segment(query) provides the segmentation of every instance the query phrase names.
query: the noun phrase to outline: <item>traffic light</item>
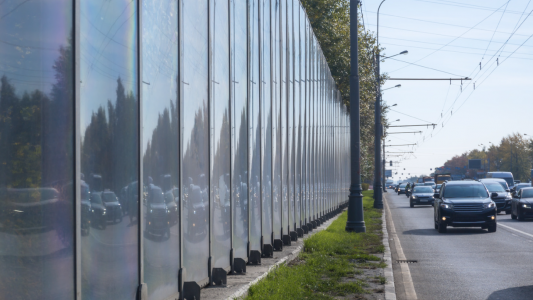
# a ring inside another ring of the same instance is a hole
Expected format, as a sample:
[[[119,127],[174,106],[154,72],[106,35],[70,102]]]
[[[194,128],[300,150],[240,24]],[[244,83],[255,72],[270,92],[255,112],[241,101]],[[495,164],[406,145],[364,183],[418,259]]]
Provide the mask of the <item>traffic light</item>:
[[[393,161],[391,159],[390,164],[390,166],[393,166]]]

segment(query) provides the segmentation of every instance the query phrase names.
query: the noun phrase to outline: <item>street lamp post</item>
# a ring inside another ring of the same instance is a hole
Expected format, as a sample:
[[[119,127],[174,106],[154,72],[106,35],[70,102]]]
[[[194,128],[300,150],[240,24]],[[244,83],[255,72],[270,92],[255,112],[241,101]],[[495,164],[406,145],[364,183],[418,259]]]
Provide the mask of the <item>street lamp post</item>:
[[[350,144],[351,166],[351,180],[347,220],[345,230],[356,232],[366,232],[366,227],[364,222],[363,207],[363,199],[361,182],[360,159],[360,108],[359,85],[358,58],[358,20],[357,11],[360,0],[350,0],[350,40],[351,46],[350,53],[351,63],[350,86]]]

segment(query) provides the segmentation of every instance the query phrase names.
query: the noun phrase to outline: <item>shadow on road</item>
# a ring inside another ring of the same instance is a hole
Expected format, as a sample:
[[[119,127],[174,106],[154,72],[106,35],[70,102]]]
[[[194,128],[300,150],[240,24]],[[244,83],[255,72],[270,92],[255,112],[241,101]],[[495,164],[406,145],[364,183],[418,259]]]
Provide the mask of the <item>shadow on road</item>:
[[[526,219],[522,221],[515,220],[511,219],[498,219],[497,222],[500,223],[500,222],[503,223],[528,223],[533,222],[533,219]]]
[[[403,232],[404,235],[411,235],[426,236],[449,235],[451,236],[456,235],[460,236],[461,235],[466,235],[481,234],[488,233],[488,231],[480,229],[468,228],[458,228],[448,227],[448,232],[443,234],[442,233],[438,233],[436,229],[431,228],[421,229],[415,229],[404,231]]]
[[[498,300],[511,299],[515,300],[528,299],[532,299],[533,291],[533,285],[529,285],[531,286],[526,286],[510,288],[505,289],[494,292],[486,299],[488,300]]]

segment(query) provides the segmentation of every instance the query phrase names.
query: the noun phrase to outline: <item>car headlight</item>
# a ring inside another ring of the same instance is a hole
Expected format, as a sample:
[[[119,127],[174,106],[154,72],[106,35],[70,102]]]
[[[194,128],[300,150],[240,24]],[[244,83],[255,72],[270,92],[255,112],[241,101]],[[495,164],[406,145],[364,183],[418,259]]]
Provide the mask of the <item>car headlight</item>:
[[[102,215],[105,215],[106,214],[106,210],[103,210],[102,213]]]
[[[167,209],[166,208],[166,213],[169,213],[171,211]]]
[[[417,196],[413,196],[415,195],[411,196],[411,199],[415,200],[416,198],[417,200]]]
[[[522,204],[522,207],[525,208],[530,209],[531,207],[531,205],[527,204]]]
[[[493,202],[489,202],[491,203],[486,203],[484,204],[484,208],[487,209],[495,208],[496,206],[497,205]]]
[[[153,210],[151,208],[149,212],[152,213],[153,213]]]
[[[196,214],[196,212],[197,211],[193,210],[193,214]]]
[[[91,212],[94,213],[94,209],[92,209]]]
[[[453,209],[453,205],[451,204],[441,203],[443,204],[440,204],[441,207],[445,209]]]

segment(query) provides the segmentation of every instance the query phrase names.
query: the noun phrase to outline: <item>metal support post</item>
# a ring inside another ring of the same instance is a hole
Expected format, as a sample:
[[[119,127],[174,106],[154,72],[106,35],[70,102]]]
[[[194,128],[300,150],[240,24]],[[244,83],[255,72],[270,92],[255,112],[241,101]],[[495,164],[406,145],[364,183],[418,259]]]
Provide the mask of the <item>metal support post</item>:
[[[363,199],[361,182],[360,161],[360,108],[358,60],[358,22],[357,11],[360,0],[350,0],[350,31],[351,53],[350,98],[350,139],[351,171],[351,181],[347,221],[345,231],[366,232],[363,211]]]

